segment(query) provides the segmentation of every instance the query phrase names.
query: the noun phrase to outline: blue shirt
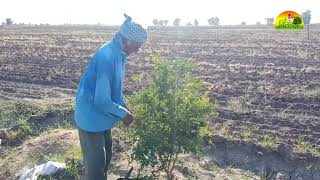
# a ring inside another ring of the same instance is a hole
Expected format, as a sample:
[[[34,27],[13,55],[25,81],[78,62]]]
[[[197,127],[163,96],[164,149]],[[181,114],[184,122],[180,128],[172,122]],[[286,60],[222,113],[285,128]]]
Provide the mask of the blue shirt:
[[[105,44],[97,50],[95,54],[92,58],[86,70],[81,78],[76,97],[75,121],[78,127],[89,132],[98,132],[113,128],[118,120],[123,120],[129,112],[124,108],[125,102],[122,92],[124,76],[125,76],[125,65],[126,55],[124,51],[123,52],[122,38],[116,36],[110,42]]]

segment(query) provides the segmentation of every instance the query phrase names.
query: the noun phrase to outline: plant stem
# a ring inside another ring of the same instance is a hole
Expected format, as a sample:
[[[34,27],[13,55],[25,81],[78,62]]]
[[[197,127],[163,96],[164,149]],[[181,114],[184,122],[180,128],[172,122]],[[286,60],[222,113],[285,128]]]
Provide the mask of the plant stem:
[[[179,146],[177,151],[176,154],[175,158],[173,162],[173,164],[170,171],[170,175],[172,173],[173,169],[175,166],[176,162],[178,158],[178,154],[180,153],[181,147]]]

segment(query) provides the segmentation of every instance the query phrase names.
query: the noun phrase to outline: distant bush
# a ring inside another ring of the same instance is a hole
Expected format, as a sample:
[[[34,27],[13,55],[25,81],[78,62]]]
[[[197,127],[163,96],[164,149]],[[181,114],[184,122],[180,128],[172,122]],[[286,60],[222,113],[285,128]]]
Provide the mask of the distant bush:
[[[169,21],[167,20],[163,20],[153,19],[153,22],[154,26],[167,26]]]
[[[275,18],[265,18],[267,25],[273,25],[274,19]]]
[[[0,130],[3,129],[7,132],[8,140],[7,138],[6,144],[13,146],[17,145],[23,142],[27,137],[37,135],[43,131],[48,128],[72,128],[74,125],[72,120],[70,119],[69,114],[73,112],[73,106],[60,105],[62,107],[55,105],[43,105],[20,101],[10,100],[0,100]],[[59,120],[50,125],[42,124],[40,127],[38,123],[42,123],[37,121],[32,121],[32,119],[37,117],[41,118],[46,116],[49,113],[54,113]]]
[[[174,27],[175,26],[179,26],[181,21],[181,19],[180,18],[176,18],[173,22]]]
[[[199,24],[198,20],[196,18],[194,21],[194,26],[198,26]]]
[[[6,21],[6,25],[12,25],[13,23],[12,19],[11,18],[7,18]]]
[[[304,23],[305,24],[310,24],[311,18],[311,12],[312,11],[308,10],[304,12],[303,11],[302,15]]]
[[[220,19],[217,17],[210,17],[212,18],[208,19],[208,23],[209,25],[213,25],[218,26],[219,24]]]

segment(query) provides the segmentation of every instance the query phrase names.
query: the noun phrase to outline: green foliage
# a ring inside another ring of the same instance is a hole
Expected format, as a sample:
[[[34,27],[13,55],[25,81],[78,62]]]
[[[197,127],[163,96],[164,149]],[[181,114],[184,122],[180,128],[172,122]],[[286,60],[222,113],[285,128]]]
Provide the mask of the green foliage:
[[[22,142],[25,139],[30,136],[34,134],[34,133],[30,125],[27,120],[28,120],[28,118],[23,116],[19,116],[17,120],[18,124],[15,126],[14,130],[9,131],[8,134],[8,139],[9,143],[13,144]]]
[[[46,176],[48,175],[43,176],[39,176],[38,179],[39,180],[51,180],[55,179],[72,180],[79,180],[81,175],[82,175],[82,168],[83,166],[80,160],[76,159],[69,159],[66,163],[66,169],[58,172],[52,176]]]
[[[58,115],[59,121],[48,128],[63,128],[70,129],[74,127],[73,121],[70,115],[73,111],[73,107],[69,106],[63,108],[57,107],[57,108],[52,105],[46,105],[36,104],[28,102],[11,100],[6,100],[0,99],[0,129],[7,129],[8,135],[8,141],[9,145],[13,145],[14,146],[20,144],[24,140],[30,136],[39,134],[47,128],[41,128],[36,125],[32,120],[32,118],[37,117],[42,117],[50,112]]]
[[[275,138],[268,136],[264,135],[263,137],[258,140],[258,144],[264,147],[267,147],[272,148],[276,147],[276,142]]]
[[[240,135],[240,138],[246,140],[250,140],[254,139],[254,137],[258,130],[253,126],[245,126]]]
[[[194,153],[201,152],[202,144],[202,130],[207,128],[207,118],[216,114],[213,110],[216,106],[216,102],[211,102],[206,91],[202,80],[194,76],[192,72],[196,66],[193,64],[180,60],[168,61],[160,58],[156,54],[153,58],[155,65],[153,71],[151,83],[132,97],[129,101],[128,104],[135,117],[135,123],[132,131],[135,144],[133,150],[132,158],[138,161],[141,166],[141,171],[145,166],[150,166],[154,169],[153,174],[163,170],[167,173],[168,177],[170,177],[173,169],[178,158],[178,153]]]
[[[246,113],[244,112],[249,112],[251,107],[250,106],[250,101],[249,97],[245,96],[240,96],[238,97],[231,97],[228,102],[228,109],[235,112]]]
[[[80,179],[80,175],[82,175],[82,167],[83,169],[82,161],[80,159],[76,159],[72,158],[73,159],[69,159],[66,161],[66,165],[67,169],[66,167],[67,173],[65,174],[70,176],[70,175],[74,177],[77,177],[77,179]]]
[[[30,157],[34,164],[38,165],[39,164],[45,163],[49,161],[59,162],[63,163],[65,160],[65,156],[62,154],[56,153],[58,154],[47,153],[39,152],[35,152],[30,154]]]
[[[49,128],[58,129],[74,129],[76,126],[73,120],[73,111],[74,111],[73,107],[67,107],[67,108],[55,110],[55,114],[56,112],[58,119],[59,117],[59,121],[57,122]]]
[[[6,100],[0,100],[0,128],[9,128],[11,127],[19,124],[19,119],[28,119],[32,116],[46,112],[47,110],[45,107],[39,106],[33,104],[20,101]]]
[[[143,74],[135,74],[137,75],[134,75],[130,78],[135,82],[141,82],[143,79]]]
[[[306,136],[301,136],[296,140],[295,144],[294,144],[296,149],[300,152],[305,153],[309,153],[315,156],[319,156],[320,154],[320,148],[313,144],[312,144],[306,140]]]

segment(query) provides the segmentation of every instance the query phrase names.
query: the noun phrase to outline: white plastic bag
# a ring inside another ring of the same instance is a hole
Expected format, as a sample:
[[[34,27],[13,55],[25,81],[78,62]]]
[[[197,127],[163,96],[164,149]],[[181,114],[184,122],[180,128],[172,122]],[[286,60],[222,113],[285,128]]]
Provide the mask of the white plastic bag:
[[[51,176],[55,174],[59,169],[66,169],[66,164],[64,163],[49,161],[47,163],[36,166],[34,168],[28,169],[28,167],[25,167],[16,174],[16,177],[19,177],[19,180],[37,180],[38,176],[41,175],[46,175]]]

